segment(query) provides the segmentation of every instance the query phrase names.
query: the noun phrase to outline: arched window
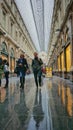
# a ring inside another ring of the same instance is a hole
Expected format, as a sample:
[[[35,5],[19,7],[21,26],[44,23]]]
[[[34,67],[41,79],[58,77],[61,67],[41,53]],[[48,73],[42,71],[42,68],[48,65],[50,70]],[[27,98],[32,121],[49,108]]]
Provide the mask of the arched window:
[[[13,48],[11,48],[11,52],[10,56],[13,57],[14,57],[14,52]]]
[[[5,42],[2,42],[1,48],[2,47],[1,51],[2,59],[8,59],[8,55],[7,46]]]
[[[2,52],[7,52],[7,46],[5,42],[3,42],[2,45]]]

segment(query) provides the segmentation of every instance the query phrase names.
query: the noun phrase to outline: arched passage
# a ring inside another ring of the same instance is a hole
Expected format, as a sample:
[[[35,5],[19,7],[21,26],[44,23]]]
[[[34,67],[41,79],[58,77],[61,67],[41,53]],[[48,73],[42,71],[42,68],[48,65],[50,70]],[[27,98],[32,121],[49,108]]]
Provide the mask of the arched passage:
[[[1,53],[3,61],[4,59],[8,60],[8,51],[7,46],[5,42],[2,42],[2,48]]]

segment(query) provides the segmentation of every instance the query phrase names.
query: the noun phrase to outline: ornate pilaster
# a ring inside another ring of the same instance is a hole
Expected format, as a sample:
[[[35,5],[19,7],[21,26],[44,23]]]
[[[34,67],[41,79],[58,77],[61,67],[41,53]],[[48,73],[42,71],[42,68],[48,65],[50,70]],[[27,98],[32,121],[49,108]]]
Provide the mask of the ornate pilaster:
[[[72,33],[71,38],[71,73],[70,80],[73,81],[73,13],[71,15],[71,35]],[[72,11],[73,12],[73,8]]]
[[[67,76],[66,65],[66,59],[65,48],[64,49],[64,77],[66,80]]]

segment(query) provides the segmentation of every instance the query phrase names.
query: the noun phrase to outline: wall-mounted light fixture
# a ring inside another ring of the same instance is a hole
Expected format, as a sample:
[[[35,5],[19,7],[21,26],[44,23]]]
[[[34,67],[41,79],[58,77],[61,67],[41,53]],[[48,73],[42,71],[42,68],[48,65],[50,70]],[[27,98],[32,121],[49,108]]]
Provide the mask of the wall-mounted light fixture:
[[[51,45],[54,47],[57,45],[53,44]]]
[[[62,29],[56,29],[55,32],[62,32]]]
[[[0,36],[2,36],[6,34],[0,27]]]

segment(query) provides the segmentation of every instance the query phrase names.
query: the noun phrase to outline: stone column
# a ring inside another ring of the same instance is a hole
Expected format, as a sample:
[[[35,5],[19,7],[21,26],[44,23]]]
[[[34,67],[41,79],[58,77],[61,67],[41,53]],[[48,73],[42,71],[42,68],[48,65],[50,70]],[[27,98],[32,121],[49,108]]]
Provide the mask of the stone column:
[[[8,42],[8,50],[9,54],[8,56],[9,68],[9,72],[10,70],[10,64],[11,66],[10,61],[10,46]]]
[[[2,23],[2,12],[1,1],[0,2],[0,27]],[[2,50],[1,42],[2,34],[0,34],[0,56],[1,54],[1,48]],[[0,32],[1,32],[1,31],[0,30]]]
[[[60,55],[60,77],[62,77],[62,68],[61,57],[61,53]]]
[[[2,11],[1,0],[0,1],[0,24],[2,24]]]

